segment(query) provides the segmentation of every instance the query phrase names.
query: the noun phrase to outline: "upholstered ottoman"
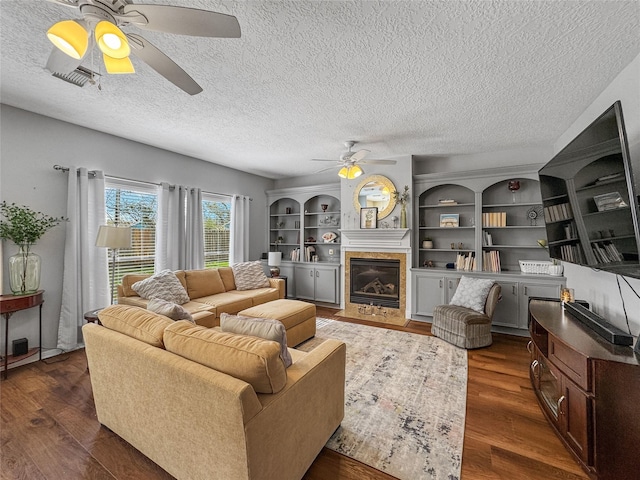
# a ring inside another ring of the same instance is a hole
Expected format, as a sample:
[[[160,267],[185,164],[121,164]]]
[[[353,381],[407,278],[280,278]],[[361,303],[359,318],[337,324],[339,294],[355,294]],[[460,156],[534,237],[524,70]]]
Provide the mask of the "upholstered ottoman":
[[[282,299],[272,301],[262,304],[240,311],[238,315],[251,317],[277,319],[282,322],[286,328],[287,336],[287,343],[289,347],[293,347],[314,336],[316,332],[316,308],[314,304],[296,300]]]

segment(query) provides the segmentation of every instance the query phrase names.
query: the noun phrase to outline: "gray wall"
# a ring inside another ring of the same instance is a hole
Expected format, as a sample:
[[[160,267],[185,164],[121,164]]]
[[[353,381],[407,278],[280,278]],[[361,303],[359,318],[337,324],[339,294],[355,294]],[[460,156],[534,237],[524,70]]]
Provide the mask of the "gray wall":
[[[197,187],[207,192],[248,195],[254,199],[251,205],[251,224],[256,226],[252,231],[250,245],[251,258],[258,259],[267,242],[263,215],[266,210],[266,190],[273,188],[273,180],[249,174],[67,123],[5,105],[0,105],[0,133],[2,141],[0,147],[0,199],[25,205],[53,216],[66,215],[67,174],[52,169],[54,164],[65,166],[73,165],[102,170],[108,175],[155,183],[163,181]],[[57,341],[57,333],[62,291],[63,256],[65,236],[65,225],[59,225],[46,233],[33,250],[42,257],[41,288],[45,290],[45,303],[43,309],[43,336],[42,345],[46,348],[55,348]],[[27,336],[31,345],[37,345],[37,308],[15,314],[10,321],[9,340]],[[18,251],[11,241],[5,241],[2,253],[2,293],[9,293],[7,258]],[[0,335],[4,343],[4,319]]]

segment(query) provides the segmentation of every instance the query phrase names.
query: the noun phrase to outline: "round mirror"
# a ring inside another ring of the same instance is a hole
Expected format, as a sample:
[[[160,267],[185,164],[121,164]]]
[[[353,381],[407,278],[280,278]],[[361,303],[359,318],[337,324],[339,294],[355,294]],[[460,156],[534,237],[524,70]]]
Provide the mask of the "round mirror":
[[[392,181],[386,177],[379,175],[375,175],[364,178],[356,187],[354,193],[354,205],[358,213],[362,207],[378,207],[378,213],[377,217],[379,220],[388,216],[394,208],[396,203],[392,193],[396,189]]]

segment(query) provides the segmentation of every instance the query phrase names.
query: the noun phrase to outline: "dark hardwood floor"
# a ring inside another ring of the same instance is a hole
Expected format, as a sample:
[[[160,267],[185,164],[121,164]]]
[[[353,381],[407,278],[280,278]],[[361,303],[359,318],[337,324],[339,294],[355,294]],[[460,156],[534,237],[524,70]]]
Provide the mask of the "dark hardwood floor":
[[[84,349],[10,370],[8,379],[0,382],[0,433],[1,449],[0,478],[33,480],[118,479],[172,479],[169,475],[116,435],[97,423]],[[466,419],[462,472],[462,480],[506,479],[574,480],[588,478],[559,441],[543,417],[529,383],[526,339],[495,334],[493,346],[469,352],[469,366]],[[390,476],[324,448],[305,476],[305,480],[336,480],[393,479]],[[430,335],[430,324],[410,321],[406,327],[386,326],[393,329]],[[318,307],[318,316],[377,326],[381,324],[338,317],[333,309]]]

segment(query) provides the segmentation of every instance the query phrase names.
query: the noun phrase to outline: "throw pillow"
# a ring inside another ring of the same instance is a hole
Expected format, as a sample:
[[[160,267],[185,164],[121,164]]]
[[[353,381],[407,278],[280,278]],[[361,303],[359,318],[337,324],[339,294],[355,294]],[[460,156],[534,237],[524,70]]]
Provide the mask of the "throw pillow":
[[[236,288],[238,291],[269,287],[270,285],[269,281],[264,272],[261,261],[253,261],[251,262],[245,262],[236,264],[231,267],[233,271]]]
[[[220,327],[222,331],[232,333],[257,337],[278,342],[281,350],[281,357],[287,369],[293,362],[287,347],[286,327],[279,320],[241,316],[222,313],[220,317]]]
[[[195,323],[190,313],[180,305],[157,298],[151,298],[147,305],[147,309],[151,311],[165,316],[177,321],[178,320],[186,320]]]
[[[170,270],[164,270],[144,280],[137,282],[132,285],[132,289],[142,297],[146,299],[157,298],[173,303],[182,304],[189,302],[190,299],[182,284],[175,274]]]
[[[472,309],[481,313],[485,313],[484,310],[487,297],[490,290],[495,282],[491,279],[484,279],[462,276],[454,295],[450,302],[450,305],[456,305]]]

